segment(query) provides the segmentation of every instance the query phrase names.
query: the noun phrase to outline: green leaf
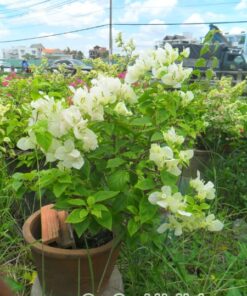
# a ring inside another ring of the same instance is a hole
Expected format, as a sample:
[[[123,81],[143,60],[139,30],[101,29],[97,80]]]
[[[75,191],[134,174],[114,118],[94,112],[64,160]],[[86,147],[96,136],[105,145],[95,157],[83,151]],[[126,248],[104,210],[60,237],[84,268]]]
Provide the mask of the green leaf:
[[[138,215],[138,209],[134,206],[131,205],[127,206],[127,208],[132,214],[137,215]]]
[[[160,174],[162,183],[165,185],[171,186],[176,185],[179,177],[177,176],[175,176],[170,173],[165,170],[167,169],[165,169],[160,172]]]
[[[147,126],[152,125],[152,121],[151,121],[150,117],[146,116],[142,116],[144,117],[137,118],[131,121],[131,125],[140,126]]]
[[[153,142],[164,140],[163,134],[160,132],[156,132],[152,135],[151,140]]]
[[[76,209],[72,211],[69,215],[66,220],[66,222],[73,224],[76,224],[82,222],[84,219],[85,221],[86,215],[85,217],[85,212],[82,212],[82,215],[81,212],[82,210],[87,211],[83,209],[84,210],[78,209]]]
[[[102,211],[101,213],[101,217],[96,217],[96,221],[102,226],[107,229],[112,230],[112,217],[111,213],[107,208],[107,211]]]
[[[74,224],[73,227],[79,239],[83,234],[87,229],[88,229],[90,224],[90,220],[88,219],[85,220],[77,224]]]
[[[95,203],[95,198],[93,196],[89,196],[87,199],[87,203],[90,207],[94,205]]]
[[[21,187],[23,184],[21,181],[15,180],[14,180],[11,185],[13,186],[11,187],[15,190],[13,191],[18,191]]]
[[[206,72],[206,77],[208,80],[212,79],[213,75],[214,75],[214,71],[211,69],[207,69]]]
[[[135,187],[142,190],[149,190],[154,188],[155,186],[155,184],[153,180],[149,178],[141,180],[139,180],[137,184],[136,183]]]
[[[52,140],[52,136],[48,131],[44,132],[46,133],[42,132],[35,131],[35,134],[37,142],[41,147],[42,148],[47,152],[50,146],[51,146]]]
[[[139,206],[139,212],[141,223],[144,223],[148,221],[152,220],[156,213],[156,207],[150,204],[150,203],[146,198],[142,198],[142,199]]]
[[[163,110],[158,110],[157,114],[156,115],[156,124],[158,124],[162,123],[168,119],[169,117],[169,113],[165,110],[161,109]]]
[[[100,191],[93,195],[93,196],[96,203],[99,202],[110,199],[114,197],[119,194],[119,191]]]
[[[126,161],[120,158],[116,158],[108,160],[107,164],[107,168],[116,168],[120,166],[125,163],[126,163]]]
[[[86,206],[86,204],[84,200],[77,198],[79,199],[70,199],[66,200],[68,204],[72,205],[81,206]]]
[[[210,49],[209,44],[203,44],[205,45],[201,48],[200,52],[200,56],[202,56],[209,52]]]
[[[56,197],[60,197],[65,191],[68,186],[68,184],[54,183],[53,188],[53,192]]]
[[[201,58],[197,59],[195,63],[195,67],[205,67],[206,65],[206,60],[204,58]]]
[[[99,218],[103,217],[102,216],[102,211],[107,211],[105,212],[109,211],[106,206],[105,206],[101,204],[95,204],[92,210],[91,209],[91,214]]]
[[[131,219],[131,221],[130,219],[127,226],[128,230],[128,231],[131,237],[132,236],[138,231],[138,230],[140,226],[138,226],[140,225],[133,220],[135,219]]]
[[[84,220],[87,216],[88,214],[88,210],[84,209],[80,210],[80,218]]]
[[[200,209],[202,210],[206,210],[210,208],[210,205],[206,204],[207,203],[203,203],[201,204],[200,205]]]
[[[113,190],[120,191],[124,191],[124,188],[125,190],[130,179],[129,173],[127,171],[123,170],[118,170],[120,171],[115,172],[111,175],[108,178],[108,184],[110,189]]]

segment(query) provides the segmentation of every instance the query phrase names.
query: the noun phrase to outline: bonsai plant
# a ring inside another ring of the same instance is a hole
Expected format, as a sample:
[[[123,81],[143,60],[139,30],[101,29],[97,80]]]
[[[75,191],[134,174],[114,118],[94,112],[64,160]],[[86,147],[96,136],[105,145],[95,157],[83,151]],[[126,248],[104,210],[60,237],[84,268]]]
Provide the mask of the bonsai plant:
[[[139,56],[134,65],[128,67],[124,81],[118,78],[109,77],[101,74],[86,87],[75,89],[71,87],[73,98],[69,100],[57,100],[46,95],[31,103],[30,114],[26,137],[20,139],[16,145],[23,150],[34,150],[37,158],[37,169],[27,173],[18,173],[13,176],[13,186],[19,193],[24,191],[25,187],[36,191],[41,201],[44,196],[52,202],[57,209],[67,210],[69,214],[67,220],[73,227],[76,235],[77,247],[81,250],[63,250],[55,247],[45,246],[38,242],[40,238],[40,213],[36,212],[28,224],[29,229],[25,228],[25,239],[30,243],[40,268],[39,279],[45,282],[47,291],[60,296],[76,292],[100,292],[106,285],[118,253],[119,242],[123,237],[146,243],[150,240],[156,243],[160,234],[168,230],[176,235],[202,228],[212,231],[220,231],[224,225],[209,210],[210,206],[207,201],[215,198],[215,190],[212,182],[205,183],[199,176],[190,181],[190,190],[183,196],[177,187],[183,166],[187,166],[193,155],[192,147],[197,134],[203,126],[203,122],[195,117],[197,99],[184,83],[191,73],[191,69],[183,69],[182,58],[188,54],[187,49],[179,55],[168,43],[164,48],[148,52]],[[86,269],[91,271],[90,285],[85,287],[85,275]],[[59,271],[54,272],[53,267],[57,259],[63,259]],[[39,171],[39,161],[45,157],[46,168]],[[95,260],[101,247],[100,253],[107,256],[98,263]],[[63,263],[69,271],[67,280],[61,267]],[[70,251],[74,264],[68,268],[68,261]],[[63,288],[53,284],[63,280]],[[67,284],[70,290],[64,291]],[[45,260],[51,257],[51,263]],[[82,254],[87,261],[82,261]],[[72,269],[77,274],[72,276]]]

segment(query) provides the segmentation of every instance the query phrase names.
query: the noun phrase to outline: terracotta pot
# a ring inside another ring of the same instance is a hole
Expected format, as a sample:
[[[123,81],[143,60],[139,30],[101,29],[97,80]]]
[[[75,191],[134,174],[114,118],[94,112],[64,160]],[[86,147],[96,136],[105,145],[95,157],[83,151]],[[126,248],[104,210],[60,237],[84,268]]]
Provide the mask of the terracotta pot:
[[[37,211],[27,219],[23,227],[23,233],[25,241],[30,244],[33,257],[36,265],[41,286],[44,290],[46,296],[73,296],[82,295],[85,293],[94,293],[94,295],[100,295],[107,286],[109,280],[119,253],[120,245],[115,246],[115,239],[102,246],[96,248],[92,248],[88,250],[84,249],[65,249],[48,246],[39,242],[41,236],[40,211]],[[89,266],[89,259],[88,254],[90,255],[92,262],[94,278],[94,292],[92,285],[92,279]],[[98,292],[97,290],[107,264],[108,258],[109,260],[108,265],[106,269],[100,290]],[[79,289],[80,294],[77,293]]]

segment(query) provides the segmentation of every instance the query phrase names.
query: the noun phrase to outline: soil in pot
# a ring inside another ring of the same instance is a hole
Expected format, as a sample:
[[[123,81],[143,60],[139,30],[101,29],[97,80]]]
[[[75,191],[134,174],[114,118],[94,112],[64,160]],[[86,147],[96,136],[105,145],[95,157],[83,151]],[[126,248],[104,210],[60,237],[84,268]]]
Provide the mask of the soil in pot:
[[[23,227],[23,234],[26,241],[31,247],[31,249],[37,269],[40,283],[46,295],[59,296],[69,296],[82,295],[86,293],[92,293],[95,295],[101,295],[101,294],[107,286],[109,280],[119,253],[120,246],[116,244],[114,240],[111,240],[99,247],[88,248],[88,250],[84,249],[71,249],[71,250],[48,246],[40,243],[39,241],[41,236],[40,217],[40,211],[37,211],[26,221]],[[90,245],[95,244],[96,237],[91,238]],[[108,235],[107,240],[111,237]],[[92,274],[91,270],[93,270],[93,278]],[[100,284],[100,290],[98,288]]]

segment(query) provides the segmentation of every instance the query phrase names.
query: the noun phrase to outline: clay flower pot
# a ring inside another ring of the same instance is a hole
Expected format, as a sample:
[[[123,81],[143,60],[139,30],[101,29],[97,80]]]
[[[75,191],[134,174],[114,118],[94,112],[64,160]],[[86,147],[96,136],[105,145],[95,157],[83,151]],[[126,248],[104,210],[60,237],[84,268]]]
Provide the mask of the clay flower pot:
[[[115,246],[115,241],[113,240],[104,245],[96,248],[87,249],[64,249],[45,245],[40,243],[41,231],[41,216],[40,211],[37,211],[27,219],[23,227],[23,233],[25,241],[31,246],[32,253],[36,266],[40,283],[44,290],[45,295],[59,296],[82,295],[86,293],[94,293],[94,295],[100,295],[107,286],[109,280],[119,253],[120,245]],[[89,255],[91,259],[93,272],[93,279],[90,271]],[[101,281],[101,285],[101,286],[98,292],[97,290]],[[94,292],[92,286],[94,284]]]

